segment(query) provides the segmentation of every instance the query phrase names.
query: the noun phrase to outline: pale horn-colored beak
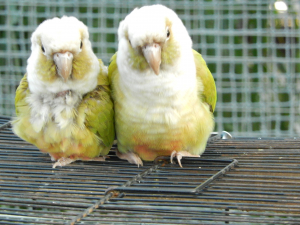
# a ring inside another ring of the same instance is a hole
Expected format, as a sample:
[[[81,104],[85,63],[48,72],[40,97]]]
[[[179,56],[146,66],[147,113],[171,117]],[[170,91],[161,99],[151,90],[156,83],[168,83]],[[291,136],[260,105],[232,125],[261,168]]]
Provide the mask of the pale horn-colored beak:
[[[63,78],[65,82],[67,81],[70,76],[72,72],[72,68],[73,54],[69,52],[64,52],[66,53],[55,53],[53,57],[53,59],[56,65],[57,73],[57,74]]]
[[[145,45],[142,49],[143,54],[146,60],[156,75],[159,75],[160,70],[161,58],[161,47],[160,45],[156,43],[152,43],[152,44]]]

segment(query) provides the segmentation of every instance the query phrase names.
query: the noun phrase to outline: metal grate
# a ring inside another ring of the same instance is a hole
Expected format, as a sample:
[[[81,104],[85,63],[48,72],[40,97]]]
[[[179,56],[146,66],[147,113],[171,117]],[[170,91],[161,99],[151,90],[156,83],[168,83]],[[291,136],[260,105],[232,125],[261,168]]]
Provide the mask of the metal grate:
[[[210,142],[204,155],[200,158],[183,158],[183,169],[176,165],[168,164],[169,160],[161,158],[155,162],[147,162],[144,166],[139,168],[116,158],[112,151],[109,159],[105,162],[76,162],[66,167],[53,169],[49,156],[41,153],[34,147],[14,136],[9,127],[0,129],[0,224],[114,224],[268,224],[300,224],[300,138],[278,139],[237,138],[225,140],[216,138]],[[0,126],[8,121],[8,117],[0,117]]]

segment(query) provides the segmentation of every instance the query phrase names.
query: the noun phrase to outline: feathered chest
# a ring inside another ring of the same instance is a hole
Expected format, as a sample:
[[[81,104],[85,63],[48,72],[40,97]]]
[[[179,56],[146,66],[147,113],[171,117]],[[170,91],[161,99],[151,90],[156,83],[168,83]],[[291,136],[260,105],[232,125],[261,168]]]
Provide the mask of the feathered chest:
[[[201,101],[198,97],[198,88],[195,76],[183,76],[166,73],[162,73],[156,76],[145,74],[135,76],[132,73],[130,77],[120,77],[118,87],[119,85],[120,92],[116,92],[117,103],[115,107],[117,113],[127,121],[141,123],[147,123],[151,124],[155,123],[170,124],[168,125],[177,124],[184,117],[194,112],[194,106],[200,105]],[[118,97],[123,96],[122,99]]]
[[[70,90],[65,91],[53,94],[54,93],[40,94],[31,94],[27,96],[26,100],[30,107],[31,112],[30,113],[30,121],[36,132],[39,132],[47,123],[52,122],[56,124],[59,129],[65,129],[68,125],[73,124],[76,114],[77,108],[82,98],[81,94]]]

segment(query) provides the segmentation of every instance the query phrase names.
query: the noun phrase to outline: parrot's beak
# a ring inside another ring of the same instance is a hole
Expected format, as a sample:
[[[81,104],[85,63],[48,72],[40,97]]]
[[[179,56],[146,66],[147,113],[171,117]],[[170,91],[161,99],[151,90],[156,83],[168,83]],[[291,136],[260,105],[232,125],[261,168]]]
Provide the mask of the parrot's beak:
[[[54,62],[55,62],[58,75],[62,77],[66,83],[72,72],[72,66],[73,58],[73,54],[69,52],[64,52],[66,53],[55,53],[53,57]]]
[[[160,70],[161,58],[161,47],[160,45],[156,43],[152,43],[152,44],[145,45],[142,49],[143,54],[146,60],[150,66],[153,70],[156,75],[159,75]]]

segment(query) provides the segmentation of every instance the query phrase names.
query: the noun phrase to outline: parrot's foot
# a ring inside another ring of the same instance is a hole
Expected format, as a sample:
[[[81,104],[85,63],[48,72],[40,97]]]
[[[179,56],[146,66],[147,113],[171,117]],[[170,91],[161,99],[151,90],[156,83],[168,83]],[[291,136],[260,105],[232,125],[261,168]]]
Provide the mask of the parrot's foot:
[[[78,160],[87,161],[105,161],[106,156],[102,156],[104,157],[97,157],[88,159],[84,159],[76,158],[78,159],[65,158],[63,157],[57,160],[57,162],[53,164],[53,168],[58,167],[56,166],[60,166],[62,167],[67,165],[73,162]]]
[[[178,161],[178,163],[182,169],[182,167],[181,160],[183,156],[188,157],[200,157],[200,155],[193,155],[190,153],[186,151],[182,151],[178,152],[177,151],[173,151],[171,154],[170,160],[172,164],[173,163],[173,159],[176,155],[176,157]]]
[[[118,151],[116,151],[116,155],[121,159],[127,160],[129,163],[138,165],[139,168],[139,165],[143,166],[143,163],[140,157],[136,154],[132,152],[122,153]]]
[[[53,168],[57,168],[55,167],[60,166],[62,167],[67,165],[77,160],[78,159],[65,158],[63,157],[59,159],[58,158],[57,162],[53,164]]]

